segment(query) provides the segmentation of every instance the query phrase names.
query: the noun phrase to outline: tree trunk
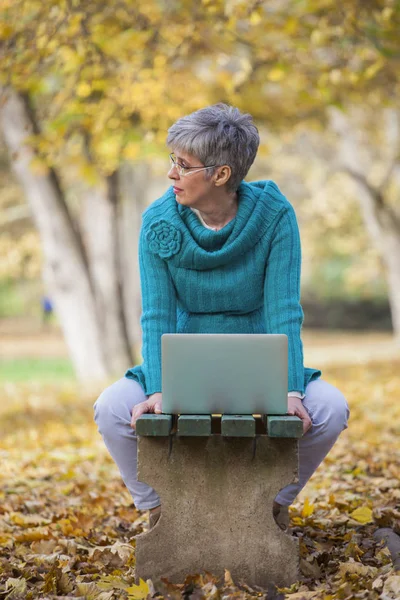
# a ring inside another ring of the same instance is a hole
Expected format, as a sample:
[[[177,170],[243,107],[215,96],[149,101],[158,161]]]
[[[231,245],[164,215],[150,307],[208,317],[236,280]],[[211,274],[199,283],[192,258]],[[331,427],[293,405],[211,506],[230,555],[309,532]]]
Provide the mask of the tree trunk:
[[[388,279],[389,295],[393,325],[394,330],[397,338],[400,344],[400,232],[392,234],[386,233],[383,243],[385,247],[384,258],[388,274]]]
[[[387,133],[388,142],[393,146],[393,150],[388,154],[386,169],[387,176],[379,186],[372,184],[367,177],[368,168],[365,163],[365,141],[360,139],[348,115],[333,108],[330,114],[332,127],[338,136],[339,146],[339,169],[348,174],[356,185],[357,197],[366,227],[373,241],[380,252],[385,265],[393,327],[396,338],[400,341],[400,212],[398,207],[393,207],[385,197],[385,193],[388,186],[390,176],[395,170],[398,159],[400,143],[399,128],[393,127],[393,116],[398,123],[398,116],[391,111],[390,117],[391,125]]]
[[[29,166],[35,154],[26,142],[26,137],[33,132],[38,132],[38,127],[28,99],[17,94],[8,88],[5,92],[1,113],[2,126],[6,142],[10,152],[12,164],[18,178],[23,187],[42,241],[44,258],[44,275],[49,292],[54,301],[70,354],[77,376],[82,380],[103,380],[110,374],[104,353],[103,342],[99,328],[94,296],[84,250],[79,234],[75,229],[64,198],[57,175],[53,169],[44,174],[34,173]]]
[[[385,264],[393,328],[396,338],[400,341],[400,221],[392,211],[379,198],[379,192],[371,187],[364,184],[354,173],[350,173],[356,183],[358,190],[358,196],[365,224],[379,251]]]
[[[117,173],[108,177],[105,185],[85,187],[84,196],[82,207],[81,220],[92,281],[104,352],[110,372],[115,374],[124,372],[133,363],[123,301],[123,288],[124,282],[121,270],[119,219],[119,194]]]
[[[123,274],[124,282],[123,290],[125,311],[131,347],[135,349],[135,356],[139,353],[141,341],[140,319],[141,311],[141,302],[140,279],[138,265],[138,246],[141,223],[141,216],[147,205],[149,193],[149,182],[151,178],[149,164],[143,163],[133,165],[124,163],[119,171],[121,197],[120,226],[120,238],[121,270]]]

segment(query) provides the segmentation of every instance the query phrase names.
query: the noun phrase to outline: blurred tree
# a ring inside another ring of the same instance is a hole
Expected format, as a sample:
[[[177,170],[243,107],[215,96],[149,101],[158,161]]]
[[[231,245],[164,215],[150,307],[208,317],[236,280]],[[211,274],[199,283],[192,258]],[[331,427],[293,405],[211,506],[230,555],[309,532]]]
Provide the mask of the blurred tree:
[[[262,131],[262,138],[268,142],[269,156],[258,158],[249,176],[254,179],[270,178],[276,181],[295,207],[302,235],[302,300],[325,301],[336,299],[383,301],[387,296],[387,288],[382,261],[365,228],[351,179],[338,173],[330,172],[328,165],[334,163],[336,152],[336,138],[333,132],[324,131],[324,135],[315,130],[299,131],[290,138],[268,131]],[[383,156],[385,147],[377,142],[375,154]]]
[[[140,162],[160,150],[168,125],[182,114],[218,100],[226,100],[252,113],[258,121],[287,131],[299,123],[329,126],[329,106],[345,111],[351,105],[365,105],[375,112],[398,99],[398,80],[400,6],[393,0],[344,0],[340,6],[330,0],[272,1],[252,0],[171,0],[122,0],[113,6],[103,0],[6,0],[2,3],[0,34],[2,53],[0,81],[3,88],[2,127],[18,177],[23,185],[42,239],[45,259],[45,272],[77,371],[82,376],[103,376],[131,363],[130,350],[134,336],[129,325],[129,292],[138,282],[127,284],[136,259],[126,260],[126,240],[137,235],[137,214],[132,236],[122,235],[122,169],[134,163],[135,194],[140,210],[144,192],[136,177],[143,177],[145,188],[149,181],[149,172],[140,170]],[[388,209],[385,194],[358,194],[363,207],[370,203],[369,220],[380,226],[381,238],[390,230],[391,239],[398,240],[397,205]],[[400,333],[400,302],[395,290],[391,294],[395,328]],[[399,268],[396,260],[387,260],[390,286],[398,284],[390,272]],[[361,174],[346,162],[345,169],[359,183]],[[346,138],[346,129],[331,117],[341,140]],[[382,245],[382,253],[390,252]]]
[[[381,0],[363,3],[355,0],[346,0],[339,5],[332,1],[303,0],[298,2],[257,2],[243,28],[243,16],[248,8],[245,3],[232,2],[233,28],[241,49],[244,68],[231,79],[230,100],[249,111],[270,126],[287,133],[291,124],[309,129],[313,124],[323,132],[315,154],[308,157],[319,163],[324,160],[327,174],[341,172],[354,182],[354,195],[359,203],[365,225],[382,257],[386,270],[393,325],[400,340],[400,113],[399,108],[400,74],[400,3],[390,0]],[[327,135],[328,128],[336,136],[335,144]],[[228,62],[236,59],[239,53],[235,52]]]
[[[332,167],[332,171],[342,173],[350,177],[354,185],[354,194],[359,202],[366,227],[381,255],[386,268],[389,296],[394,329],[400,341],[400,164],[400,112],[388,108],[377,112],[373,117],[376,129],[372,131],[369,122],[372,114],[360,111],[349,113],[335,110],[331,112],[332,127],[338,135],[338,152],[336,160]],[[371,143],[371,138],[381,137],[381,142]],[[377,156],[373,148],[379,148],[383,151]]]
[[[181,104],[194,109],[207,101],[200,82],[194,79],[190,87],[199,93],[195,101],[187,101],[185,82],[191,71],[188,63],[173,76],[166,66],[168,61],[178,62],[186,59],[191,48],[204,45],[200,33],[194,34],[192,11],[187,8],[183,22],[172,17],[179,25],[165,27],[165,13],[172,13],[167,6],[163,11],[158,1],[135,4],[126,2],[112,8],[105,2],[51,2],[43,4],[34,0],[3,4],[0,36],[2,43],[1,83],[3,87],[2,128],[19,179],[23,186],[42,240],[45,261],[44,272],[47,287],[54,300],[77,373],[82,377],[101,377],[119,372],[132,363],[131,350],[138,338],[139,289],[136,266],[137,234],[149,184],[149,169],[138,161],[132,169],[126,163],[145,155],[160,143],[159,132],[181,114]],[[175,90],[174,98],[168,103],[168,88]],[[210,24],[213,17],[210,13],[205,20]],[[136,202],[131,203],[133,188]]]

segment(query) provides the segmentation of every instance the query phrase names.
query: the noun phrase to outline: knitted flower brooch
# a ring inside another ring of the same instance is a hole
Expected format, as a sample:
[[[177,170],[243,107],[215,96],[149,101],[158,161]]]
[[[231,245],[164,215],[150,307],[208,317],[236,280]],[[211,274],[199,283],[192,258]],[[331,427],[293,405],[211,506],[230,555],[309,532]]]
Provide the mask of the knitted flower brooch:
[[[179,251],[181,246],[181,240],[182,236],[180,231],[171,224],[164,220],[160,220],[152,223],[149,227],[146,238],[149,243],[149,248],[154,254],[158,254],[162,259],[169,259]]]

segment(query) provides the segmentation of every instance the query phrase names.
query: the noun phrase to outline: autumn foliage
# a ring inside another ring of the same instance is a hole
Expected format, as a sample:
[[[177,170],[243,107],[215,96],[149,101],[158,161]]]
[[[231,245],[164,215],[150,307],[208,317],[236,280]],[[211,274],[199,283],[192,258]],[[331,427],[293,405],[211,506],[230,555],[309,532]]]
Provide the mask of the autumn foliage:
[[[31,139],[38,153],[32,165],[38,172],[69,166],[69,176],[93,181],[116,170],[121,162],[148,155],[164,144],[165,132],[169,125],[183,114],[216,101],[226,101],[252,113],[258,121],[286,129],[294,122],[321,119],[326,106],[366,103],[372,107],[396,102],[399,85],[398,73],[400,8],[393,0],[376,0],[366,3],[350,0],[338,4],[334,1],[270,2],[255,0],[216,0],[160,2],[156,0],[120,1],[115,7],[102,0],[5,0],[0,9],[0,86],[10,85],[28,98],[40,115],[41,127]]]
[[[3,462],[0,478],[0,596],[8,599],[63,598],[84,598],[88,600],[141,599],[153,596],[168,598],[246,598],[265,597],[266,591],[249,589],[245,582],[232,581],[228,572],[222,582],[208,573],[191,574],[179,585],[166,584],[156,592],[151,581],[135,584],[135,536],[147,526],[146,514],[137,511],[108,454],[93,421],[92,406],[94,397],[80,392],[74,386],[16,385],[9,383],[2,390],[0,454]],[[352,413],[350,425],[291,510],[292,533],[300,539],[302,579],[289,589],[269,591],[268,598],[339,600],[360,598],[394,600],[400,596],[400,574],[394,573],[389,552],[374,541],[373,534],[378,527],[388,526],[400,533],[400,410],[398,400],[400,392],[400,363],[391,362],[325,370],[324,377],[340,387],[348,398]]]

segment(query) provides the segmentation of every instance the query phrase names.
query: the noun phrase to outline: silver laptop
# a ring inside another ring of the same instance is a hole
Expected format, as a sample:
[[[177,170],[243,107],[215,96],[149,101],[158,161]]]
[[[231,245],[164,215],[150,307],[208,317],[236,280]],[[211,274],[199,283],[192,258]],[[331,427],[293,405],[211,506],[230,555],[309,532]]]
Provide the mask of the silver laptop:
[[[162,339],[162,398],[163,412],[169,414],[287,414],[288,375],[288,361],[287,336],[282,334],[163,334]]]

